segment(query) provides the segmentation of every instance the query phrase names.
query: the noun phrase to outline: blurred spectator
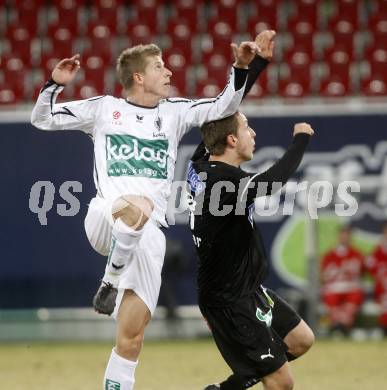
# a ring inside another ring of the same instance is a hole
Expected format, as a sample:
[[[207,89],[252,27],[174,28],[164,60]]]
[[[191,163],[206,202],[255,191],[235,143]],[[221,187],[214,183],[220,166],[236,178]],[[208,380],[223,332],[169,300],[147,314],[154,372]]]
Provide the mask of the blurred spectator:
[[[367,259],[367,265],[370,272],[373,277],[375,283],[374,292],[374,296],[377,303],[379,303],[380,307],[379,325],[383,330],[386,337],[387,335],[387,223],[385,223],[382,229],[382,236],[379,244]]]
[[[330,321],[330,330],[331,334],[340,333],[347,336],[353,325],[357,314],[363,301],[364,293],[361,284],[361,277],[365,268],[365,262],[362,254],[351,246],[351,229],[348,225],[340,228],[338,235],[338,243],[336,247],[325,254],[322,259],[321,268],[322,298],[327,310]]]

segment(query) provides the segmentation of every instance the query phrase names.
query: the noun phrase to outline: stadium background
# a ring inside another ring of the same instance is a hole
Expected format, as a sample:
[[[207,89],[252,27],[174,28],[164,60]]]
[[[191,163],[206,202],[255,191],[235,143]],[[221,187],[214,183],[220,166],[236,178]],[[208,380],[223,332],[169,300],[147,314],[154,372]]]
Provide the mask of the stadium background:
[[[292,125],[298,121],[309,121],[316,130],[316,135],[296,177],[300,180],[327,180],[333,182],[335,193],[339,180],[358,180],[362,191],[355,195],[360,209],[352,219],[338,219],[333,213],[336,196],[323,211],[319,211],[318,235],[311,236],[302,195],[296,197],[296,213],[291,217],[274,216],[257,218],[271,259],[271,272],[268,285],[279,290],[303,311],[311,288],[308,261],[317,267],[319,254],[335,242],[335,226],[350,221],[355,226],[355,244],[368,253],[379,237],[381,224],[387,218],[387,87],[387,1],[348,0],[328,1],[319,0],[205,1],[171,1],[153,0],[131,1],[16,0],[0,2],[0,144],[2,148],[2,182],[0,196],[0,245],[2,249],[0,265],[0,339],[4,341],[69,339],[74,340],[113,340],[114,323],[91,313],[90,304],[104,267],[104,259],[91,250],[83,230],[83,222],[89,200],[94,196],[92,143],[80,132],[40,132],[29,124],[30,111],[41,86],[58,60],[77,52],[81,54],[82,70],[73,85],[66,88],[62,96],[63,100],[74,100],[106,93],[118,95],[122,92],[115,79],[114,60],[123,48],[140,43],[156,42],[162,47],[164,60],[173,73],[173,96],[215,96],[223,87],[231,60],[229,43],[249,39],[264,28],[277,30],[275,59],[254,87],[243,108],[257,134],[257,152],[248,169],[261,169],[279,157],[290,141]],[[206,336],[206,328],[196,311],[195,272],[196,262],[192,240],[185,222],[186,213],[174,215],[175,222],[166,232],[167,236],[182,243],[186,260],[184,268],[169,270],[168,283],[178,305],[178,323],[165,320],[165,311],[161,308],[148,332],[148,338]],[[38,181],[51,181],[56,191],[52,208],[47,214],[47,225],[41,225],[37,216],[29,207],[31,188]],[[73,216],[59,216],[58,204],[68,204],[58,191],[65,181],[81,182],[82,191],[73,193],[80,202],[80,212]],[[198,132],[194,130],[183,139],[176,171],[177,181],[184,178],[188,158],[199,138]],[[305,248],[317,237],[319,242],[308,256]],[[365,312],[374,316],[378,309],[370,305],[371,310]]]

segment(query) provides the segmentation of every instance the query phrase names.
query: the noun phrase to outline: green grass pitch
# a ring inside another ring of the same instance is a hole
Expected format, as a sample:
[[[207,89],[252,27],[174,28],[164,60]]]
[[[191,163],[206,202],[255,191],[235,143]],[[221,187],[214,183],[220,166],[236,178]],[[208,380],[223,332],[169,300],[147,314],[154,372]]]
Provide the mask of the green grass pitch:
[[[82,343],[19,343],[19,344],[0,344],[0,388],[18,390],[102,390],[101,384],[106,362],[111,349],[110,345],[103,343],[98,344]],[[387,341],[369,342],[337,341],[318,341],[309,353],[291,364],[295,379],[297,390],[378,390],[387,389],[386,363],[387,359]],[[135,390],[202,390],[204,385],[225,378],[229,373],[229,369],[224,363],[211,340],[201,340],[199,341],[180,341],[158,342],[150,341],[145,343],[137,371]],[[261,389],[262,385],[256,385],[253,389]]]

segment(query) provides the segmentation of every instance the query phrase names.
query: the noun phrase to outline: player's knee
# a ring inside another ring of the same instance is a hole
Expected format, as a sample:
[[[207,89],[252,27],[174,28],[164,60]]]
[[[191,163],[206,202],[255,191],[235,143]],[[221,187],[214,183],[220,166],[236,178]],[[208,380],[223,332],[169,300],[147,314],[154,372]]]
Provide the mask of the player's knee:
[[[294,382],[293,377],[291,373],[289,363],[285,363],[283,366],[276,371],[261,379],[264,386],[265,390],[292,390],[294,386]]]
[[[300,353],[301,355],[305,353],[311,348],[315,341],[315,336],[312,330],[308,327],[305,329],[304,336],[300,341]]]
[[[129,359],[136,359],[140,352],[142,347],[143,341],[143,334],[139,334],[134,336],[124,335],[118,338],[116,345],[116,349],[118,354]]]
[[[148,198],[143,196],[133,195],[125,195],[118,198],[114,203],[112,208],[112,212],[114,219],[120,218],[125,224],[132,228],[136,230],[141,230],[149,219],[154,208],[153,202]]]

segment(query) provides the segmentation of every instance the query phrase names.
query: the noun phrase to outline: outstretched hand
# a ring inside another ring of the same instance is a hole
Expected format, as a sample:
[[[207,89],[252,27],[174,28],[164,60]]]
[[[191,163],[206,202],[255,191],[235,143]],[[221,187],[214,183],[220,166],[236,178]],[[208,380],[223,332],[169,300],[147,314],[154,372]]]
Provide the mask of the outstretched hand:
[[[264,30],[256,36],[255,41],[256,44],[260,50],[258,53],[258,55],[265,59],[269,61],[271,60],[273,56],[274,46],[274,40],[276,33],[274,30]]]
[[[81,55],[77,54],[70,58],[66,58],[60,61],[55,67],[52,72],[51,76],[55,83],[60,84],[66,85],[74,79],[76,74],[80,68],[80,56]]]
[[[255,56],[259,51],[259,49],[255,42],[242,42],[239,46],[234,43],[231,43],[231,46],[233,53],[235,61],[233,66],[239,68],[248,68],[248,66]]]

